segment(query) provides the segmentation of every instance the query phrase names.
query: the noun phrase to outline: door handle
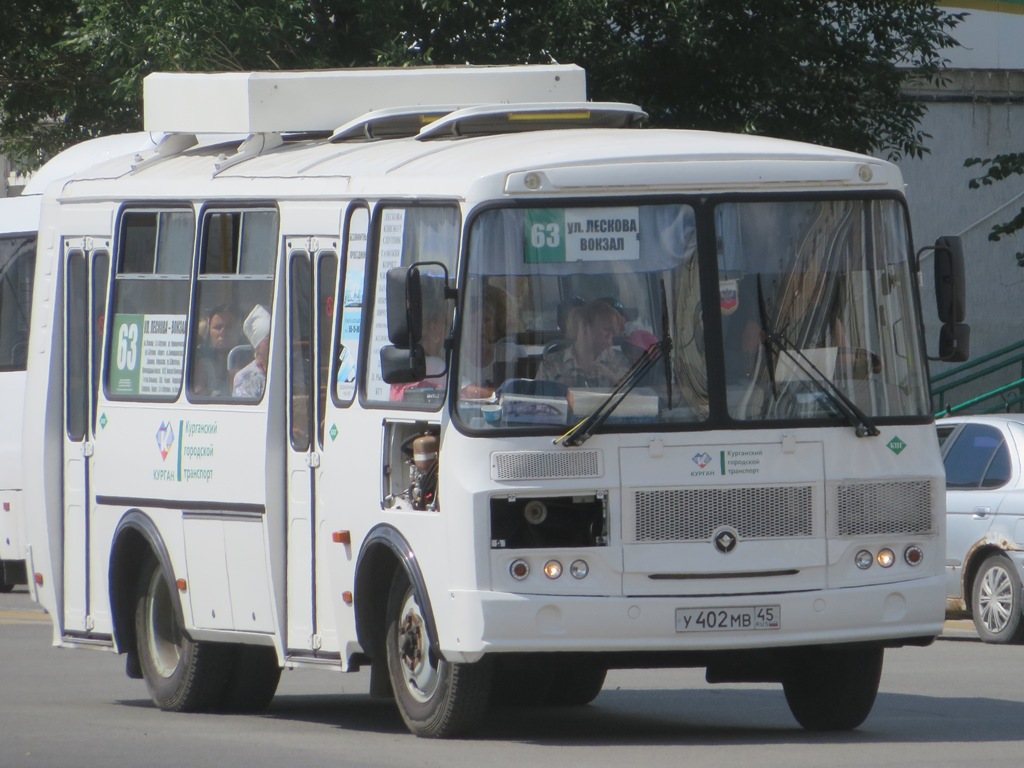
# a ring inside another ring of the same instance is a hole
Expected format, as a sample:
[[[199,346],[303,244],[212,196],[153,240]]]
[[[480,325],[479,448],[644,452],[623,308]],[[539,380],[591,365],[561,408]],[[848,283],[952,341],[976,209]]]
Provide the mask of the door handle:
[[[991,513],[991,508],[987,506],[980,506],[975,508],[974,512],[972,515],[973,519],[981,520],[987,518]]]

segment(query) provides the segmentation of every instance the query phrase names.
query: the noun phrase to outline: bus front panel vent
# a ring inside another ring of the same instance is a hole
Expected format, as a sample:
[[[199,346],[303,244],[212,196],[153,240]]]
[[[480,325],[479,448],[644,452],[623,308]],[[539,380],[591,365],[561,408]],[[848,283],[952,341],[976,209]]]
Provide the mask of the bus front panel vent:
[[[588,451],[539,451],[495,452],[491,458],[491,478],[496,481],[557,479],[597,478],[603,476],[602,452],[595,450]]]

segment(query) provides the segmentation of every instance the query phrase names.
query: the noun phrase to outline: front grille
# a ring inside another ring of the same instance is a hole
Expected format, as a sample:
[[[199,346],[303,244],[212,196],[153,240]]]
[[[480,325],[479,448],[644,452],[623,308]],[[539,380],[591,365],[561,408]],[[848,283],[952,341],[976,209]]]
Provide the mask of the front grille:
[[[931,484],[930,480],[916,480],[845,484],[839,484],[836,490],[835,517],[828,528],[831,536],[847,536],[917,534],[931,533],[934,529]]]
[[[635,491],[635,542],[708,541],[720,526],[731,526],[743,540],[800,537],[810,537],[813,533],[813,486],[780,486],[776,487],[745,487],[639,490]]]
[[[601,453],[595,450],[584,451],[540,451],[496,452],[492,454],[491,469],[492,479],[497,481],[555,479],[595,478],[602,476]]]

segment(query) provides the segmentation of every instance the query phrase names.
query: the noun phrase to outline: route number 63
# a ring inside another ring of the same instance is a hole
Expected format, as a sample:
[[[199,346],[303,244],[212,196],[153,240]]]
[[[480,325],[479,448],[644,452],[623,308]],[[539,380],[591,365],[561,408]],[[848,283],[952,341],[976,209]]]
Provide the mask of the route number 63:
[[[135,370],[137,364],[138,352],[139,328],[137,324],[126,323],[120,326],[117,342],[117,366],[119,370]]]

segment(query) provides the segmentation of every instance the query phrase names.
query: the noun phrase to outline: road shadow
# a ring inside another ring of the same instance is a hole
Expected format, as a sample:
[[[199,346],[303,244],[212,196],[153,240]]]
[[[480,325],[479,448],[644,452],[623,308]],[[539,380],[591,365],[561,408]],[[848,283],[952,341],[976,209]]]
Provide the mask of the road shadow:
[[[981,743],[1023,740],[1019,724],[1024,718],[1024,703],[987,698],[934,697],[880,692],[870,717],[860,728],[848,732],[824,733],[803,730],[791,716],[782,691],[769,689],[715,688],[670,690],[604,690],[592,704],[582,707],[492,707],[481,727],[470,738],[474,740],[513,742],[543,746],[677,746],[824,744]],[[333,726],[346,731],[397,735],[407,731],[393,702],[359,694],[330,695],[278,695],[268,710],[257,717]],[[119,702],[128,706],[153,706],[148,700]]]

